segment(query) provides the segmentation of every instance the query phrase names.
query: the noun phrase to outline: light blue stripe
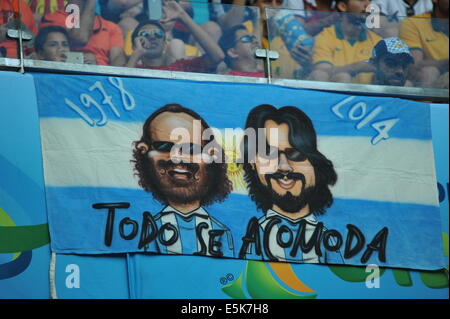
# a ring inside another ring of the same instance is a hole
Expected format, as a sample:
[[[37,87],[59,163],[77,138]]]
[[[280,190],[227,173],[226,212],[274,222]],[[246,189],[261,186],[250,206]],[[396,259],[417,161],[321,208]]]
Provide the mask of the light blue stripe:
[[[118,236],[117,226],[121,218],[127,217],[137,220],[141,225],[142,213],[148,211],[155,215],[164,207],[157,203],[144,191],[133,189],[123,189],[70,187],[70,188],[49,187],[46,191],[52,244],[52,248],[58,252],[96,253],[136,251],[139,237],[127,242]],[[399,267],[432,269],[444,266],[442,253],[440,213],[438,207],[423,205],[341,199],[335,199],[334,203],[325,215],[317,217],[329,229],[337,229],[345,237],[347,233],[346,224],[356,225],[365,235],[367,245],[372,239],[384,226],[389,228],[387,252],[387,265],[395,265]],[[236,256],[241,246],[241,239],[245,234],[248,221],[254,216],[259,217],[263,214],[257,211],[255,205],[247,196],[232,194],[222,203],[214,204],[207,208],[210,215],[217,219],[231,230],[235,243]],[[94,202],[121,202],[123,201],[132,203],[130,209],[117,212],[116,216],[114,237],[110,248],[103,245],[103,239],[107,212],[96,211],[90,207]],[[361,253],[355,257],[345,262],[349,263],[360,264]],[[368,262],[377,262],[376,253],[373,258]]]
[[[344,105],[337,111],[343,118],[338,117],[331,109],[349,95],[287,88],[270,85],[213,83],[157,79],[137,79],[125,78],[121,79],[126,92],[122,94],[110,81],[108,77],[65,75],[35,74],[40,117],[78,118],[82,121],[81,116],[66,104],[65,99],[69,100],[88,115],[92,123],[102,119],[101,114],[95,106],[85,107],[79,99],[82,94],[91,96],[100,106],[106,116],[106,121],[143,122],[153,112],[167,103],[177,103],[197,111],[211,126],[221,128],[233,128],[244,127],[248,113],[254,107],[261,104],[271,104],[277,107],[289,105],[296,106],[305,111],[312,120],[318,135],[359,136],[368,136],[373,137],[378,134],[372,124],[389,119],[400,119],[390,131],[389,135],[394,138],[431,139],[429,105],[395,98],[369,97],[356,97],[348,104]],[[89,90],[97,81],[103,85],[120,117],[116,115],[111,107],[102,103],[103,97],[98,89]],[[379,106],[382,108],[381,112],[361,128],[357,128],[358,124]],[[360,109],[350,112],[351,107],[360,102],[365,102],[365,116],[361,117]],[[130,111],[124,110],[124,105],[130,103],[128,94],[132,94],[136,107]],[[351,120],[349,116],[355,118],[360,120]],[[59,84],[55,92],[55,83]]]

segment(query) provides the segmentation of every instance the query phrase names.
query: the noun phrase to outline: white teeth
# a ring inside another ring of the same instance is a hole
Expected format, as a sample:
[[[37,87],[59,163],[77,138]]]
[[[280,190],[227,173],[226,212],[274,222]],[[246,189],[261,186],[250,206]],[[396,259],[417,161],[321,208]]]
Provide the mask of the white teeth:
[[[290,180],[278,179],[279,182],[285,185],[288,185],[292,183],[293,181],[289,179]]]
[[[172,170],[177,173],[188,173],[188,171],[187,170],[177,169]]]

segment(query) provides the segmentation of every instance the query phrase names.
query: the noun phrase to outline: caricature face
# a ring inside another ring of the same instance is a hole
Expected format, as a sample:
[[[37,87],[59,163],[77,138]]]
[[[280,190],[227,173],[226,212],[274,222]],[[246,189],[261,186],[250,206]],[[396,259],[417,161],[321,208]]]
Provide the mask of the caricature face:
[[[185,113],[164,112],[157,116],[152,122],[149,128],[152,144],[148,148],[148,158],[151,164],[151,174],[156,185],[163,195],[171,202],[184,204],[193,202],[199,200],[206,194],[208,187],[208,172],[205,163],[200,161],[197,157],[202,154],[191,154],[179,152],[171,153],[172,145],[193,145],[196,141],[192,140],[194,136],[200,136],[203,130],[202,127],[194,124],[194,118]],[[175,140],[171,134],[174,130],[179,130],[184,129],[189,132],[190,138],[179,138]]]
[[[165,48],[165,32],[156,25],[145,25],[139,30],[138,34],[138,38],[141,43],[142,47],[146,50],[146,56],[150,58],[156,58],[160,57],[163,53]]]
[[[273,203],[288,212],[295,213],[308,204],[308,198],[313,191],[316,182],[315,177],[314,168],[306,156],[301,151],[294,148],[289,141],[289,126],[285,123],[278,124],[271,120],[266,120],[265,126],[267,137],[267,142],[273,151],[276,147],[278,150],[278,157],[268,156],[268,157],[258,154],[254,165],[261,185],[269,189],[272,196]]]

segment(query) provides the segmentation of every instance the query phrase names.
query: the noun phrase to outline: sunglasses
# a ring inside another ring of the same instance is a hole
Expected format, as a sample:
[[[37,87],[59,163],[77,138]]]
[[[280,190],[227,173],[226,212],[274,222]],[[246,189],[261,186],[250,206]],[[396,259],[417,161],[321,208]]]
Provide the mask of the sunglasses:
[[[165,37],[165,33],[163,30],[159,29],[153,29],[151,30],[143,30],[138,33],[138,37],[139,36],[147,38],[153,37],[158,39],[162,39]]]
[[[279,158],[280,154],[284,154],[288,160],[296,162],[302,162],[306,160],[308,158],[306,154],[294,148],[287,148],[283,151],[279,150],[278,148],[269,146],[267,145],[269,152],[270,153],[262,157],[264,157],[268,159],[275,159],[276,157],[277,152]]]
[[[167,153],[171,152],[172,148],[176,145],[177,148],[182,150],[184,154],[187,150],[189,155],[196,155],[201,154],[202,150],[202,148],[200,145],[192,143],[188,143],[176,144],[172,142],[162,141],[156,141],[152,143],[151,142],[151,147],[155,150],[163,153]]]
[[[246,35],[241,37],[235,42],[237,43],[238,41],[242,43],[252,43],[255,39],[256,41],[257,37],[253,35]]]

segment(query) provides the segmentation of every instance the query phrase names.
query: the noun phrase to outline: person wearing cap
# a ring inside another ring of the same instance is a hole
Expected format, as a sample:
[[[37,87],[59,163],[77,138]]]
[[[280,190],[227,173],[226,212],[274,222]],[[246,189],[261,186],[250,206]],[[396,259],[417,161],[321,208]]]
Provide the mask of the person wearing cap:
[[[373,54],[370,62],[376,69],[372,84],[380,85],[401,86],[412,86],[411,82],[407,80],[407,76],[410,65],[414,64],[414,59],[410,52],[409,47],[401,39],[392,37],[392,38],[383,39],[377,43],[373,50]]]

